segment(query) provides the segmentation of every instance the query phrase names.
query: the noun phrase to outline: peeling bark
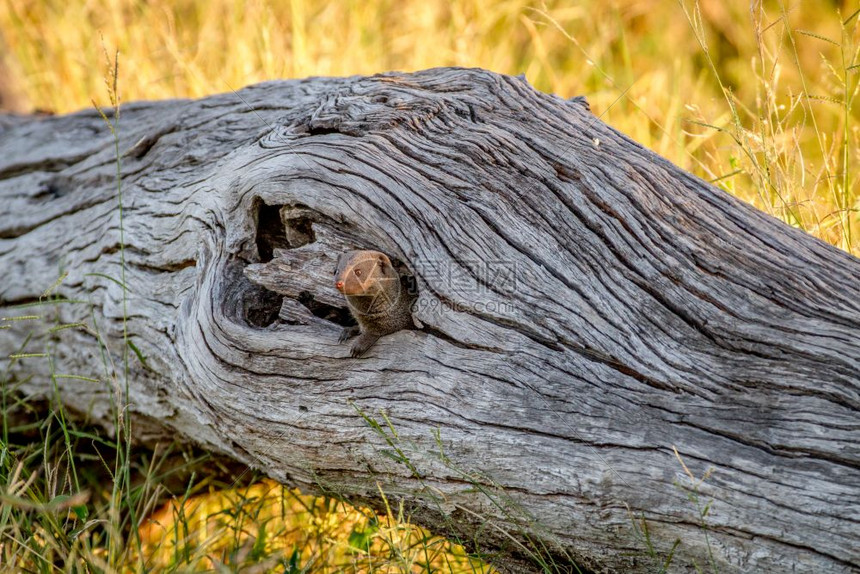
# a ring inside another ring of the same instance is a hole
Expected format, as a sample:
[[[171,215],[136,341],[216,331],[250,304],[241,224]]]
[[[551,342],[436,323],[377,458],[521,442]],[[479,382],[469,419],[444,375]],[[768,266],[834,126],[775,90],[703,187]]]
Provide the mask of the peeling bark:
[[[379,490],[404,499],[419,519],[491,551],[508,571],[539,571],[534,553],[564,572],[577,565],[598,572],[654,572],[680,539],[669,570],[709,569],[712,558],[720,572],[851,572],[860,566],[860,261],[756,210],[682,171],[599,121],[581,98],[570,101],[537,92],[523,80],[478,70],[439,69],[409,74],[264,83],[202,100],[136,103],[123,106],[121,125],[124,251],[121,246],[113,141],[94,111],[0,124],[0,317],[40,314],[45,320],[8,321],[0,335],[3,356],[16,352],[32,330],[36,335],[23,350],[52,355],[14,360],[12,385],[29,394],[50,396],[53,373],[77,374],[107,382],[56,378],[63,402],[109,428],[113,388],[92,329],[47,330],[57,322],[96,324],[116,366],[122,364],[123,294],[119,260],[125,255],[129,335],[147,364],[132,355],[129,397],[133,414],[152,427],[247,463],[286,483],[379,503]],[[341,251],[366,248],[389,253],[420,290],[415,315],[422,328],[384,337],[362,359],[348,359],[348,346],[336,342],[349,313],[331,282],[334,262]],[[690,481],[672,448],[697,478],[710,471],[703,483]],[[68,274],[48,298],[42,296],[63,272]],[[641,530],[644,517],[654,552],[649,552]]]

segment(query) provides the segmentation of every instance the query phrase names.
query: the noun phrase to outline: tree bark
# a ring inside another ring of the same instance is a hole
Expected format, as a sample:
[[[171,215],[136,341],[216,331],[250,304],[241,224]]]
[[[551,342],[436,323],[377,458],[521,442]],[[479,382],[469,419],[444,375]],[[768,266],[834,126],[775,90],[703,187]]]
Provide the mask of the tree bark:
[[[113,139],[96,111],[0,124],[0,317],[42,316],[6,322],[0,333],[0,350],[15,356],[8,385],[32,395],[52,396],[55,382],[62,402],[110,429],[112,404],[123,394],[123,316],[132,345],[127,397],[142,441],[173,434],[258,468],[281,482],[379,504],[379,489],[407,503],[415,519],[487,551],[508,571],[548,571],[653,572],[669,560],[669,571],[851,572],[860,566],[860,260],[754,209],[676,167],[599,121],[582,99],[567,100],[535,91],[525,80],[477,70],[438,69],[410,74],[270,82],[205,99],[127,104],[120,120],[122,228]],[[414,315],[421,328],[384,337],[360,360],[337,338],[349,315],[331,280],[337,254],[357,247],[383,250],[412,277],[419,293]],[[47,329],[77,322],[88,327]]]

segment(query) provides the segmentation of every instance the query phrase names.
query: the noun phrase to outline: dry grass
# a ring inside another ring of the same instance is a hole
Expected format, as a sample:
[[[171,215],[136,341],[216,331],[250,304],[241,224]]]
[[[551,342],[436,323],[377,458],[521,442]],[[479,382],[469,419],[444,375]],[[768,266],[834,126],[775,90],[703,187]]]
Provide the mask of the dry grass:
[[[386,574],[431,572],[491,574],[490,567],[468,556],[463,549],[406,521],[401,508],[378,515],[366,509],[359,509],[330,498],[311,497],[268,480],[247,487],[229,489],[169,504],[152,515],[141,530],[144,559],[147,569],[172,570],[179,566],[197,570],[257,568],[262,571],[293,564],[296,571],[302,566],[317,574],[333,574],[341,572]]]

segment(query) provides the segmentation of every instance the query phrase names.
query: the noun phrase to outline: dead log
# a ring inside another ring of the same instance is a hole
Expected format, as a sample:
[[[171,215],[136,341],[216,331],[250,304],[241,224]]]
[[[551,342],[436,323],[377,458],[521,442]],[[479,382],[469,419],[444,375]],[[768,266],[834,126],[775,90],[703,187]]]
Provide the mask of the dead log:
[[[6,383],[32,395],[50,395],[55,380],[64,403],[108,427],[123,351],[122,257],[125,261],[127,328],[133,348],[128,400],[142,441],[170,433],[263,470],[284,483],[378,503],[380,490],[407,502],[417,520],[498,553],[496,560],[514,571],[588,569],[601,572],[652,572],[671,557],[670,571],[715,567],[721,572],[850,572],[860,565],[860,261],[747,205],[674,166],[599,121],[582,99],[566,100],[534,91],[525,80],[479,70],[437,69],[418,73],[270,82],[201,100],[125,104],[119,129],[123,198],[121,237],[115,153],[111,136],[96,111],[7,123],[0,134],[0,316],[40,315],[54,323],[88,325],[51,331],[34,320],[7,321],[0,333],[1,353],[29,352],[50,352],[52,359],[19,356]],[[385,337],[363,358],[354,360],[336,339],[349,314],[330,277],[337,253],[354,248],[375,248],[395,258],[420,292],[414,313],[422,328]],[[96,335],[106,342],[111,359],[104,368]],[[98,383],[57,374],[89,376]]]

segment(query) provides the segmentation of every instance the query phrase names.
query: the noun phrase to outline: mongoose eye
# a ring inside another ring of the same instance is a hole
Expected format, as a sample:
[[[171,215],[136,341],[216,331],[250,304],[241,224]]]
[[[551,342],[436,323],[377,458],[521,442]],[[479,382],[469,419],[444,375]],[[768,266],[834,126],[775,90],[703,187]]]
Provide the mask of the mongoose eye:
[[[356,276],[361,276],[362,272],[360,269],[356,269],[354,272]]]

